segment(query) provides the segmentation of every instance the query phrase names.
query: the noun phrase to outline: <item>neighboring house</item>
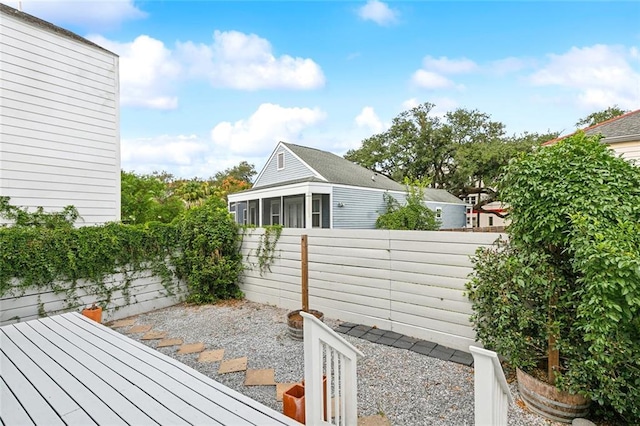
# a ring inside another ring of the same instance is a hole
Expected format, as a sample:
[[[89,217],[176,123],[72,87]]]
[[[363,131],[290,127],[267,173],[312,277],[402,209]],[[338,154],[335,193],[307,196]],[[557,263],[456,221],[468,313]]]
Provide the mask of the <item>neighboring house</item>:
[[[492,211],[501,214],[505,214],[506,210],[500,201],[494,201],[483,206],[484,212],[473,208],[476,204],[488,198],[488,194],[480,193],[482,194],[472,194],[464,196],[464,201],[467,205],[466,212],[466,227],[482,227],[506,226],[507,220],[491,213],[485,211]]]
[[[619,155],[626,159],[636,161],[636,164],[640,165],[640,109],[639,109],[584,129],[582,130],[588,135],[594,135],[601,134],[603,137],[602,142],[606,144]],[[550,145],[574,134],[574,133],[546,142],[542,145]]]
[[[301,228],[341,228],[370,229],[375,228],[376,218],[386,210],[383,194],[388,193],[402,203],[407,199],[404,186],[383,175],[375,173],[332,153],[312,148],[280,142],[257,177],[252,189],[228,195],[229,209],[234,214],[238,223],[260,226],[280,224],[286,227]],[[465,226],[465,203],[446,191],[438,189],[425,189],[425,204],[434,211],[441,222],[441,228],[452,228]]]
[[[81,216],[80,225],[90,225],[120,220],[120,149],[119,126],[119,56],[75,34],[0,3],[0,196],[9,196],[11,205],[27,207],[31,210],[41,205],[47,211],[58,211],[68,205],[75,206]]]

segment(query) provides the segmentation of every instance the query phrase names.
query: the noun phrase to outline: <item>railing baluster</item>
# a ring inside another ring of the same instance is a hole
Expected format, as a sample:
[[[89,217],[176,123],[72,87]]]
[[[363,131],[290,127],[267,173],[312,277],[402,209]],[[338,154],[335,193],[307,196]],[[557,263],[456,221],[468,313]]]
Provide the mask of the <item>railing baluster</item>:
[[[361,352],[314,316],[301,311],[304,321],[303,330],[304,336],[305,381],[305,399],[306,423],[313,425],[325,425],[332,424],[350,426],[357,426],[357,373],[356,364],[358,356],[363,356]],[[322,375],[326,375],[326,401],[322,379]],[[324,410],[327,406],[326,419]],[[332,394],[335,400],[332,404]]]
[[[482,348],[471,346],[469,348],[474,358],[475,382],[474,390],[475,398],[475,424],[479,425],[484,424],[489,424],[498,426],[507,425],[508,404],[514,402],[496,353]]]

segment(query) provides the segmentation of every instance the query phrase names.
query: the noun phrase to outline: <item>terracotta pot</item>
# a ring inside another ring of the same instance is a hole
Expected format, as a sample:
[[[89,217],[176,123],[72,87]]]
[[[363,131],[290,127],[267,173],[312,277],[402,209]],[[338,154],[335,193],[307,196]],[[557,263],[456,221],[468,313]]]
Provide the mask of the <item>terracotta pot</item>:
[[[326,375],[323,375],[323,395],[324,415],[324,420],[327,421],[327,400],[328,402],[327,395],[327,379]],[[304,389],[305,386],[305,382],[303,379],[301,383]]]
[[[305,425],[305,396],[304,387],[300,385],[295,385],[283,394],[283,414]]]
[[[288,333],[293,339],[298,340],[303,340],[303,319],[300,313],[303,310],[295,310],[287,314]],[[325,318],[323,313],[319,311],[310,309],[308,312],[313,315],[321,321]]]
[[[93,307],[86,308],[82,310],[82,315],[83,315],[99,323],[101,323],[102,315],[102,307],[95,305],[91,306]]]
[[[532,411],[551,420],[567,423],[571,423],[574,418],[586,417],[588,413],[591,401],[583,396],[560,391],[555,387],[545,382],[541,381],[517,368],[518,388],[523,400],[528,408]]]

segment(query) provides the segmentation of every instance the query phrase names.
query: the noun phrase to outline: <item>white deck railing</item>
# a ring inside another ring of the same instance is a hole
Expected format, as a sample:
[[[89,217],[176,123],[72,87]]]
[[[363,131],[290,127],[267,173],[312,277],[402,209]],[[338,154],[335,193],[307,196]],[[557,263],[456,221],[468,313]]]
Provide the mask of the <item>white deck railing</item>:
[[[334,425],[357,426],[357,370],[356,366],[357,356],[364,356],[361,352],[314,316],[304,312],[300,312],[304,319],[303,331],[304,335],[305,405],[306,425]],[[323,380],[326,376],[326,386],[323,390]]]
[[[513,403],[513,399],[497,355],[495,352],[474,346],[470,346],[469,348],[474,359],[475,381],[474,385],[475,401],[475,426],[481,426],[486,425],[507,426],[508,408],[509,404]]]

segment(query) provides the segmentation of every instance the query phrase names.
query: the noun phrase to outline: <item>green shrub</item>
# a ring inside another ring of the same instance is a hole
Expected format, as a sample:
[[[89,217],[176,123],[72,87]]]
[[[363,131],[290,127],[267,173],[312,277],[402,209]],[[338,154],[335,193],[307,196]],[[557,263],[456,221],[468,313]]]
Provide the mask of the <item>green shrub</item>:
[[[186,280],[189,290],[188,300],[197,303],[208,303],[216,300],[243,297],[237,284],[239,276],[243,269],[240,248],[241,239],[238,227],[229,213],[223,201],[217,198],[210,198],[201,206],[189,210],[176,222],[179,238],[179,248],[178,253],[174,260],[178,276]]]
[[[548,336],[557,336],[557,348],[561,355],[561,368],[555,383],[562,389],[590,397],[606,409],[616,413],[628,421],[640,417],[640,169],[614,155],[598,138],[579,133],[552,146],[543,148],[510,163],[499,188],[502,201],[509,205],[511,222],[508,228],[509,241],[487,250],[479,250],[473,260],[475,270],[467,289],[475,311],[473,319],[479,340],[505,357],[515,366],[529,368],[548,353]]]
[[[61,212],[45,213],[42,208],[32,212],[10,205],[9,199],[0,197],[0,215],[13,221],[12,225],[0,227],[0,296],[10,295],[19,298],[27,289],[50,290],[66,295],[66,310],[79,307],[78,281],[86,280],[88,294],[95,294],[102,307],[107,306],[117,292],[129,299],[131,281],[137,273],[149,270],[160,278],[166,293],[175,294],[177,282],[171,269],[172,265],[180,277],[186,281],[189,291],[188,300],[199,303],[211,302],[217,299],[242,296],[236,284],[242,267],[238,231],[222,200],[214,199],[203,207],[189,211],[169,224],[154,222],[137,225],[110,223],[101,226],[73,227],[78,214],[71,205]],[[125,278],[120,282],[105,285],[105,280],[115,273],[122,273]]]
[[[380,229],[403,230],[437,230],[440,226],[434,212],[424,204],[424,189],[425,185],[419,182],[411,183],[405,179],[405,184],[407,191],[406,205],[401,205],[394,197],[387,193],[382,194],[386,207],[385,212],[378,217],[376,221],[376,228]]]

